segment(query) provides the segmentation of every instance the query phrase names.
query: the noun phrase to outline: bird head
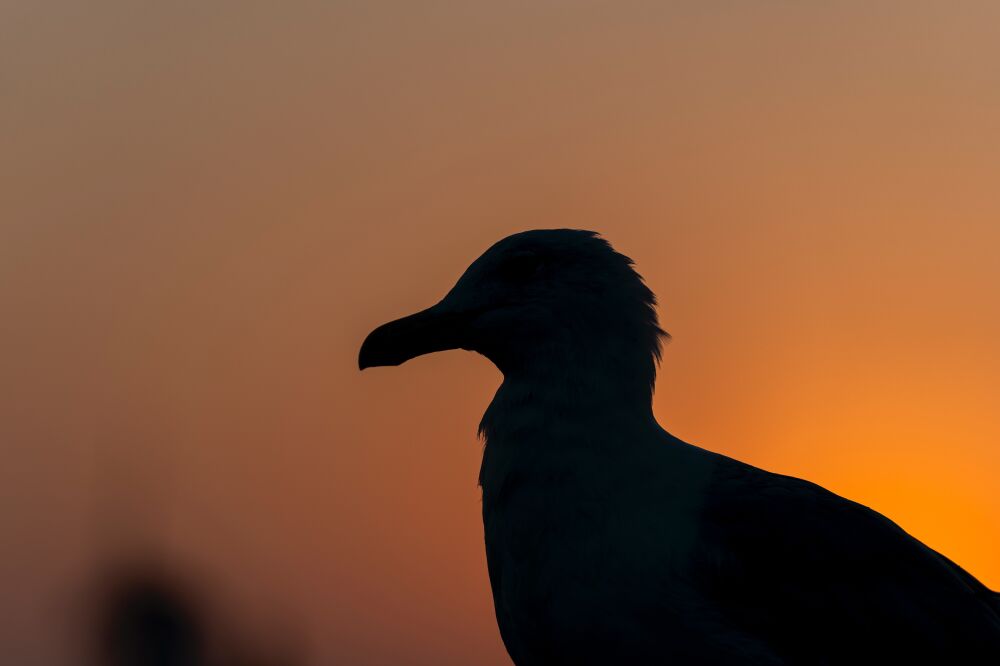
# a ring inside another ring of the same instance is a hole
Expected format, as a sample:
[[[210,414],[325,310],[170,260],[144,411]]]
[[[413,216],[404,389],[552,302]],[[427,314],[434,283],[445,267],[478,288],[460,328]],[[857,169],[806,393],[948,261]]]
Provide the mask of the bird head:
[[[569,229],[523,231],[498,241],[471,264],[451,290],[438,303],[422,311],[385,324],[372,331],[362,343],[358,367],[395,366],[422,354],[457,348],[478,352],[491,360],[507,377],[542,371],[566,373],[566,367],[586,367],[593,371],[595,365],[630,373],[638,372],[650,391],[664,333],[658,325],[654,296],[633,268],[631,259],[617,252],[595,232]]]

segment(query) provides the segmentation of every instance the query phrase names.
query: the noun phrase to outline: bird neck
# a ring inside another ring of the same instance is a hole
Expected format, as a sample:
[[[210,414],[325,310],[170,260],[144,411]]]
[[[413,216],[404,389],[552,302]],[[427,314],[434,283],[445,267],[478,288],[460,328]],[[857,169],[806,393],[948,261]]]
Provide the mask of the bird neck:
[[[620,376],[635,376],[629,373],[604,377],[588,368],[568,366],[559,371],[537,367],[536,371],[505,374],[504,380],[482,418],[478,431],[485,443],[478,483],[483,489],[484,513],[492,509],[511,479],[555,475],[574,487],[594,489],[617,475],[604,473],[621,462],[631,459],[664,434],[653,415],[649,385],[622,382]],[[574,494],[567,490],[566,498]]]
[[[565,350],[552,350],[550,354],[508,370],[480,425],[480,433],[488,442],[538,436],[557,446],[561,440],[577,443],[593,439],[596,434],[657,426],[653,415],[651,379],[654,371],[651,360],[612,354],[569,353]]]

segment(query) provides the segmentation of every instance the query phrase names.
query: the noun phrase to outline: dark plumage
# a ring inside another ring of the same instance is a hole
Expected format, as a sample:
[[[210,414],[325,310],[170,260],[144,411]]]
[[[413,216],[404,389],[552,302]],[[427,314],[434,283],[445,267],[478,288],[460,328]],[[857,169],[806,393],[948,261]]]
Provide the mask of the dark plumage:
[[[487,558],[497,618],[504,643],[517,666],[607,664],[1000,664],[1000,597],[949,560],[919,542],[880,514],[800,479],[773,474],[680,441],[662,429],[652,416],[651,394],[663,331],[658,327],[654,297],[625,258],[593,232],[563,229],[524,232],[501,240],[474,262],[440,304],[374,330],[362,345],[359,366],[396,365],[420,354],[458,347],[479,352],[498,365],[505,378],[479,426],[486,443],[480,477]]]

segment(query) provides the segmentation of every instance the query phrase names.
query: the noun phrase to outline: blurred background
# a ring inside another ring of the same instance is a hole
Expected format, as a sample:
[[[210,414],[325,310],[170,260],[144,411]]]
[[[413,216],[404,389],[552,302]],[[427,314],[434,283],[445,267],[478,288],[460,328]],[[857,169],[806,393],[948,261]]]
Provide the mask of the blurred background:
[[[421,358],[396,369],[356,370],[357,347],[375,325],[436,302],[481,250],[508,233],[535,227],[594,228],[630,257],[660,298],[662,324],[671,333],[654,400],[660,423],[679,437],[781,473],[806,477],[885,513],[995,589],[1000,587],[1000,353],[1000,262],[1000,4],[993,2],[294,2],[13,2],[0,5],[0,445],[0,643],[9,664],[48,666],[100,663],[115,611],[135,607],[194,646],[213,644],[213,663],[245,663],[232,654],[268,655],[272,664],[508,664],[493,617],[481,533],[476,426],[501,377],[484,359],[461,351]]]

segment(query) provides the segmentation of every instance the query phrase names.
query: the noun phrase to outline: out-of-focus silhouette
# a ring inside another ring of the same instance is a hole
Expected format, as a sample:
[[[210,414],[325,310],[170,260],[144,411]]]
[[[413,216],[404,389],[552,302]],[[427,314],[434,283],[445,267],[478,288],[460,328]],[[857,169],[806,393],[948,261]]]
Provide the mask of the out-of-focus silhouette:
[[[207,618],[191,592],[182,585],[163,574],[149,569],[134,568],[109,581],[98,617],[98,646],[99,662],[112,666],[195,666],[207,663],[205,627]]]
[[[95,600],[88,612],[93,642],[93,665],[98,666],[297,666],[304,663],[285,635],[275,630],[272,635],[250,636],[244,631],[235,634],[210,607],[205,598],[206,591],[163,565],[145,559],[113,566],[99,579]]]
[[[518,666],[573,664],[713,664],[1000,663],[1000,597],[950,560],[919,542],[884,516],[804,480],[771,473],[681,441],[658,426],[650,403],[664,333],[659,327],[653,294],[625,258],[594,232],[562,229],[521,232],[497,242],[469,267],[446,297],[429,309],[375,328],[360,348],[359,367],[396,365],[428,352],[459,348],[479,352],[495,363],[505,376],[479,427],[486,443],[480,476],[488,567],[500,632],[511,657]]]

